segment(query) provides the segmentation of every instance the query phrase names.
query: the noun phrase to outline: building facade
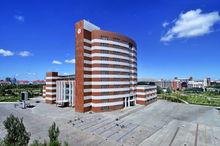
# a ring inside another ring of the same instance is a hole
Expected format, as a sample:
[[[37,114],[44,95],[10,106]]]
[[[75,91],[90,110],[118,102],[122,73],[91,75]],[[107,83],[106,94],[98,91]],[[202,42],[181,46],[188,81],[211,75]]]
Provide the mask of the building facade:
[[[202,81],[189,81],[188,84],[188,88],[204,88],[204,82]]]
[[[131,39],[127,37],[117,33],[102,30],[97,26],[87,21],[83,20],[75,23],[75,44],[76,58],[75,69],[76,77],[75,110],[79,112],[93,111],[97,112],[104,111],[108,111],[112,110],[121,109],[127,106],[135,105],[136,94],[137,76],[137,64],[136,51],[137,47],[135,42]]]
[[[74,101],[75,95],[75,81],[68,78],[59,78],[56,82],[56,103],[61,106],[74,106],[75,104],[75,99]]]
[[[46,86],[42,88],[44,89],[42,90],[46,90],[45,94],[44,94],[46,103],[52,104],[56,104],[62,106],[74,106],[75,102],[74,103],[75,91],[75,83],[74,76],[62,76],[58,75],[58,72],[47,72],[46,75]]]
[[[156,100],[157,100],[157,88],[156,86],[142,85],[138,85],[137,88],[137,96],[136,103],[138,104],[147,105],[151,103]]]

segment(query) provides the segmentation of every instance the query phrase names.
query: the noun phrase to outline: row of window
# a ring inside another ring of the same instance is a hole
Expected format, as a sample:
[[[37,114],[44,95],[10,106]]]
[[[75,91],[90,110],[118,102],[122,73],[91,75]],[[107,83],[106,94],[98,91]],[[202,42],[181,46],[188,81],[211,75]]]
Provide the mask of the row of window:
[[[100,39],[105,40],[110,40],[118,42],[121,42],[125,44],[129,44],[126,40],[122,40],[116,37],[110,38],[107,36],[101,36]]]
[[[129,54],[115,51],[104,50],[100,50],[100,53],[109,54],[119,55],[129,57],[136,57]]]
[[[118,68],[127,69],[131,69],[131,67],[127,66],[118,65],[110,64],[100,64],[101,67],[105,67]]]
[[[103,43],[99,43],[101,47],[102,46],[111,47],[115,48],[119,48],[124,50],[131,51],[131,48],[130,46],[129,49],[125,47],[119,45],[113,44]],[[136,53],[136,51],[132,51],[132,52]]]
[[[137,66],[137,62],[133,62],[129,60],[118,58],[113,58],[105,57],[101,57],[101,60],[105,61],[109,61],[122,62],[136,64]]]
[[[109,75],[124,75],[137,76],[137,72],[132,72],[134,73],[129,72],[117,71],[84,71],[85,76],[86,74],[89,75],[94,74]]]
[[[125,94],[130,92],[128,91],[124,92],[126,91],[112,91],[114,92],[100,92],[101,95],[110,95],[110,93],[114,94],[112,95]]]
[[[114,88],[122,88],[131,87],[129,85],[125,86],[126,85],[114,85]],[[101,88],[109,88],[111,86],[109,85],[101,85]]]

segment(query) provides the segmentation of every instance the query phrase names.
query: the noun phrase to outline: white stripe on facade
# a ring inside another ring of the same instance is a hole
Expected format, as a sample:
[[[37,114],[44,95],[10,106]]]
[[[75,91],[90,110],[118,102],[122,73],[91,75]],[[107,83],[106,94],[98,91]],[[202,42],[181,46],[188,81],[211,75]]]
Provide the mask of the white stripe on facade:
[[[104,82],[98,82],[93,81],[89,82],[84,82],[84,85],[130,85],[130,82],[126,81],[116,81],[118,82],[114,81],[110,82],[106,82],[102,81]]]
[[[117,45],[129,48],[129,45],[124,43],[114,41],[108,40],[96,39],[92,39],[92,43],[104,43]]]
[[[114,92],[123,91],[130,91],[130,88],[125,88],[127,87],[123,88],[106,88],[92,89],[84,89],[84,92],[111,92],[116,91]]]
[[[84,45],[84,49],[91,51],[91,47],[85,46]]]
[[[84,56],[89,57],[91,57],[91,54],[85,53],[84,52]]]
[[[112,68],[108,67],[110,68],[100,67],[94,67],[90,68],[88,67],[84,67],[84,71],[119,71],[126,72],[130,72],[130,70],[128,69],[116,68]]]
[[[156,89],[156,86],[137,86],[137,89],[145,89],[143,90],[148,89]]]
[[[118,101],[120,102],[113,102],[99,103],[88,103],[84,104],[84,107],[90,107],[88,106],[97,107],[110,106],[123,105],[123,101]]]
[[[136,98],[136,100],[143,101],[147,101],[147,99],[145,98]]]
[[[91,41],[87,39],[84,39],[84,42],[91,44]]]
[[[107,75],[103,74],[91,74],[93,75],[84,74],[84,78],[130,78],[130,76],[128,75],[115,75],[105,74]]]
[[[47,75],[46,80],[49,79],[49,80],[52,79],[56,79],[54,80],[59,79],[59,77],[49,76],[48,77]]]
[[[105,50],[118,52],[125,53],[129,55],[130,55],[130,52],[123,49],[110,47],[102,46],[93,46],[92,45],[91,50]]]
[[[84,82],[84,85],[130,85],[130,82],[118,81],[117,83],[116,81],[112,82],[96,82],[92,81],[94,82]]]
[[[55,97],[51,98],[53,97],[47,97],[44,99],[49,100],[56,100],[56,98]]]
[[[47,87],[46,85],[46,89],[51,90],[53,90],[57,88],[55,87]]]
[[[119,55],[110,54],[100,53],[92,53],[91,56],[94,57],[103,57],[116,58],[129,60],[133,60],[130,58],[125,56]],[[84,55],[85,57],[85,52]]]
[[[98,96],[84,96],[84,100],[91,99],[111,99],[122,98],[126,97],[135,96],[135,94],[121,94],[119,95],[112,95]]]
[[[46,82],[46,85],[56,85],[56,81],[52,82]]]
[[[84,63],[87,64],[105,64],[118,65],[122,65],[130,67],[131,66],[135,66],[136,68],[136,65],[133,65],[125,62],[113,61],[98,60],[89,61],[87,60],[84,60]]]
[[[140,95],[147,95],[147,93],[145,92],[138,92],[135,94]]]
[[[56,92],[46,92],[46,95],[56,95]]]

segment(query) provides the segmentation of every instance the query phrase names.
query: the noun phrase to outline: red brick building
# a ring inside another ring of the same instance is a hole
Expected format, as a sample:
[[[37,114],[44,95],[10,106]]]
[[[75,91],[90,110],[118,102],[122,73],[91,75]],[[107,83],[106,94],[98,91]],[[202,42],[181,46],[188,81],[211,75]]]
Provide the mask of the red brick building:
[[[75,29],[76,65],[75,69],[76,77],[76,91],[75,110],[79,112],[93,111],[97,112],[104,111],[108,111],[112,110],[121,109],[125,107],[135,105],[136,94],[137,74],[137,64],[136,51],[137,47],[135,42],[131,39],[123,35],[116,33],[102,30],[97,26],[87,21],[83,20],[75,23]]]

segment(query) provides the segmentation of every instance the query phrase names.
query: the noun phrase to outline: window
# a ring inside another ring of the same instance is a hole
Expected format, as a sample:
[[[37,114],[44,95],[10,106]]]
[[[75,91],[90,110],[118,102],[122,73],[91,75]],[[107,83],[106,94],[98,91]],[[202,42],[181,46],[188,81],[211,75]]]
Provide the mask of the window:
[[[101,36],[101,39],[104,40],[108,40],[110,39],[106,36]]]
[[[102,78],[99,80],[104,81],[109,81],[109,78]]]
[[[129,44],[129,48],[132,48],[133,46],[130,42]]]
[[[100,71],[101,74],[109,74],[109,71]]]
[[[108,57],[101,57],[101,61],[102,60],[108,61]]]
[[[107,106],[103,106],[105,107],[101,107],[101,110],[105,111],[109,110],[109,107]]]
[[[104,43],[100,43],[100,46],[108,46],[108,44]]]
[[[103,104],[104,103],[109,102],[109,99],[102,99]]]
[[[109,92],[102,92],[99,94],[104,95],[108,95]]]
[[[114,41],[120,41],[120,39],[118,38],[113,38]]]
[[[101,88],[109,88],[109,86],[107,85],[101,85]]]

